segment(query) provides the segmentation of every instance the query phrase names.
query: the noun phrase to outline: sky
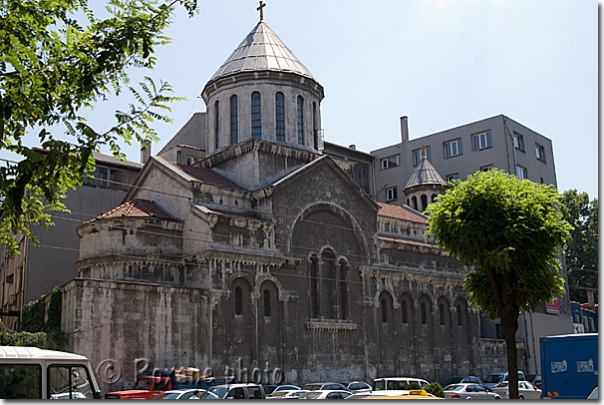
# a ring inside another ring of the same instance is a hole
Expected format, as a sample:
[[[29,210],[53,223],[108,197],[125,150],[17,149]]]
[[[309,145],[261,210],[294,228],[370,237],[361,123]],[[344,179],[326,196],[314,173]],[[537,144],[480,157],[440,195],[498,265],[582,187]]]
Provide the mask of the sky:
[[[558,191],[577,189],[595,199],[598,195],[598,2],[594,0],[373,0],[265,0],[264,20],[324,88],[325,96],[321,104],[322,125],[326,141],[368,152],[400,142],[400,116],[408,116],[410,139],[413,139],[502,114],[552,140]],[[258,0],[198,0],[199,12],[191,19],[179,5],[167,33],[173,42],[156,50],[157,64],[154,70],[143,74],[172,84],[176,96],[185,96],[189,100],[172,104],[172,124],[156,124],[161,141],[151,146],[156,154],[194,113],[206,109],[200,94],[205,84],[259,21]],[[115,109],[127,109],[127,102],[118,99],[96,106],[89,123],[107,126]],[[139,145],[123,148],[129,160],[140,161]],[[133,81],[140,74],[133,71]]]

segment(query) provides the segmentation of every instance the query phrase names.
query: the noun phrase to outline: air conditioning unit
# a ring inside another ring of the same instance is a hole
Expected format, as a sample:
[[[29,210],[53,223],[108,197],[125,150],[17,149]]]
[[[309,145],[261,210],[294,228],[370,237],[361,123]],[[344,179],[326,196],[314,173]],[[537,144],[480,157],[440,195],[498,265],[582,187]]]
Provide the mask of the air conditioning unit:
[[[6,275],[5,280],[6,283],[13,283],[14,281],[14,274],[8,274],[10,275]]]

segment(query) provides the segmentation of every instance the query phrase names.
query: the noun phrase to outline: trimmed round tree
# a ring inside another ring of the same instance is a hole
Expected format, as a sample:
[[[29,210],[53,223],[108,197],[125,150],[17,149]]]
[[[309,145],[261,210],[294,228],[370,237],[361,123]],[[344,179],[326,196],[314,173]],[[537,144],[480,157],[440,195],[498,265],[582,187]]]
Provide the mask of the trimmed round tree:
[[[506,343],[510,393],[510,398],[518,398],[516,334],[519,314],[547,302],[564,293],[564,279],[559,275],[561,247],[568,238],[572,227],[564,220],[560,211],[560,196],[554,187],[525,180],[498,170],[491,170],[470,175],[466,181],[454,181],[448,191],[427,207],[429,218],[427,234],[434,236],[437,245],[471,268],[464,280],[464,287],[471,305],[480,309],[483,314],[494,321],[500,318]]]

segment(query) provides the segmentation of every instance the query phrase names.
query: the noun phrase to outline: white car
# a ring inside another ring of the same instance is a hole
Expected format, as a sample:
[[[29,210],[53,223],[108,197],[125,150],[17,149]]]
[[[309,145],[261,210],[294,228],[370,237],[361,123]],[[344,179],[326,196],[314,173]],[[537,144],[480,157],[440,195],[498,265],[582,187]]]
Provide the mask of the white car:
[[[477,399],[481,400],[494,399],[499,399],[501,398],[500,394],[489,391],[483,386],[479,384],[469,383],[461,383],[457,384],[451,384],[443,388],[446,399]]]
[[[191,398],[194,394],[196,390],[201,394],[207,390],[197,388],[199,389],[181,389],[165,391],[152,399],[157,400],[176,400],[193,399]]]
[[[540,399],[541,397],[542,391],[527,381],[518,381],[518,399]],[[498,393],[502,399],[509,399],[509,381],[505,381],[496,385],[491,388],[493,392]]]
[[[297,399],[300,395],[310,391],[306,390],[298,389],[300,390],[286,390],[274,391],[270,394],[266,396],[266,399]]]
[[[348,391],[342,390],[315,390],[304,393],[299,396],[299,399],[320,399],[318,400],[327,399],[345,399],[352,394]]]

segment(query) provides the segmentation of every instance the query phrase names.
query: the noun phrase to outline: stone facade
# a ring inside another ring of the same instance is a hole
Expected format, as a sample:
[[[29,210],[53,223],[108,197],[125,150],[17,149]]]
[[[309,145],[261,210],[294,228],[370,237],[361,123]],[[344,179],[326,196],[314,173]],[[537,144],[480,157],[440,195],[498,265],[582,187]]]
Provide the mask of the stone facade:
[[[315,125],[300,125],[304,116],[307,124],[320,119],[321,86],[261,21],[202,91],[209,112],[205,121],[206,157],[191,166],[151,156],[121,205],[78,227],[81,254],[76,264],[79,276],[64,286],[63,328],[68,334],[72,351],[89,356],[104,392],[129,387],[143,364],[163,368],[196,367],[215,376],[234,374],[238,380],[248,381],[304,383],[325,380],[371,380],[380,376],[405,375],[440,381],[458,374],[483,375],[484,368],[502,359],[501,344],[491,350],[481,344],[479,312],[469,309],[461,284],[467,269],[425,238],[426,217],[416,210],[377,202],[346,173],[346,158],[333,159],[322,151]],[[261,94],[261,137],[251,136],[256,118],[249,102],[255,90]],[[276,136],[281,108],[274,95],[285,94],[284,137]],[[234,94],[243,101],[237,104],[236,120],[229,120],[226,105]],[[276,68],[261,57],[285,63]],[[226,136],[236,124],[238,138]],[[216,100],[221,109],[214,115]],[[269,53],[281,48],[279,56]]]

